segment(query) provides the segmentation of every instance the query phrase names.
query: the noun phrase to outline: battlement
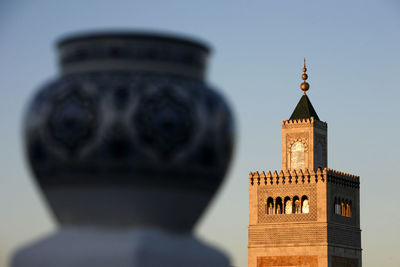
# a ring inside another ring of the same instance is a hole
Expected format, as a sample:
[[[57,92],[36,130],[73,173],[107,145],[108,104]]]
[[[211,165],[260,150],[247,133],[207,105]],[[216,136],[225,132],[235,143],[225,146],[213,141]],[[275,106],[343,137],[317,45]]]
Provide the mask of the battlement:
[[[327,123],[322,121],[316,120],[315,121],[314,117],[310,117],[312,118],[297,119],[289,120],[283,120],[282,123],[282,127],[290,127],[303,126],[309,124],[309,125],[313,125],[313,124],[320,127],[321,128],[326,129],[327,127]]]
[[[326,169],[327,175],[327,182],[344,186],[346,187],[359,188],[360,180],[359,176],[358,176],[343,172],[334,170],[325,167],[324,172]]]
[[[258,171],[254,172],[249,171],[249,181],[251,186],[256,185],[263,185],[265,186],[272,185],[299,184],[310,184],[322,182],[322,183],[329,182],[335,184],[341,185],[346,187],[359,188],[359,176],[354,175],[338,171],[327,168],[322,169],[318,167],[317,172],[311,169],[299,170],[282,170],[278,173],[276,170],[271,173],[271,171],[266,172],[262,171],[260,174]]]

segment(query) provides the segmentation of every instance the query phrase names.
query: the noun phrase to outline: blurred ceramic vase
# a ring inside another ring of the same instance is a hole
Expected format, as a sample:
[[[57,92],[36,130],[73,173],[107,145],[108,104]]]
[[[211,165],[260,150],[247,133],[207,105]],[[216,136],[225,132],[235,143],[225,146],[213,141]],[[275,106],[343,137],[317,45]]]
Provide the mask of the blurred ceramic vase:
[[[58,46],[61,75],[41,88],[30,104],[25,117],[25,136],[27,156],[37,182],[58,222],[63,226],[94,225],[118,227],[148,226],[187,233],[191,230],[222,182],[231,158],[233,143],[232,117],[229,108],[223,98],[204,81],[209,48],[199,42],[179,37],[142,33],[97,33],[69,37],[59,41]]]

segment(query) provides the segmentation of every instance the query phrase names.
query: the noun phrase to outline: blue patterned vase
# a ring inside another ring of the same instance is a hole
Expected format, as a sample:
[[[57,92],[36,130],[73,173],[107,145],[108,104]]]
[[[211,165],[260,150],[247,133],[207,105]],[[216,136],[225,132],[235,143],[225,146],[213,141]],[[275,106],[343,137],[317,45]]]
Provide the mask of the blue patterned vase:
[[[147,33],[95,33],[68,37],[58,42],[58,47],[61,75],[43,86],[30,103],[25,120],[25,135],[27,156],[37,182],[58,222],[62,225],[92,225],[129,227],[141,225],[168,229],[174,231],[190,231],[222,182],[231,158],[233,145],[233,124],[231,112],[223,97],[208,85],[204,79],[209,49],[203,44],[185,38]]]

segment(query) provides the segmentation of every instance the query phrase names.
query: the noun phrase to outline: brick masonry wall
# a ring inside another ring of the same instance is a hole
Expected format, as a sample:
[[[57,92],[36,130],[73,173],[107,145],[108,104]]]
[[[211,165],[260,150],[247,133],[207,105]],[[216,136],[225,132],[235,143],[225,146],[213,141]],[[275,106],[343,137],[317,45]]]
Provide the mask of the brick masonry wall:
[[[264,266],[313,266],[326,267],[330,266],[361,267],[361,231],[359,227],[359,177],[327,168],[315,171],[309,169],[297,171],[291,170],[285,170],[270,172],[249,172],[249,218],[248,239],[249,267]],[[309,213],[268,215],[266,211],[267,199],[280,197],[283,203],[286,196],[293,200],[294,195],[300,198],[305,195],[309,200]],[[352,201],[353,218],[350,218],[334,214],[334,199],[335,195]],[[317,263],[313,260],[307,260],[315,256]],[[328,258],[328,247],[330,252]],[[340,257],[335,259],[331,257]]]
[[[258,257],[257,260],[257,267],[282,266],[291,266],[312,267],[318,267],[318,257],[316,256],[267,256],[265,257]]]
[[[273,227],[269,225],[263,228],[261,227],[249,227],[248,238],[249,242],[249,246],[258,245],[263,245],[265,248],[270,246],[275,247],[284,245],[301,246],[320,244],[326,244],[327,240],[327,228],[325,224],[288,224],[286,225],[281,225]]]
[[[360,266],[357,264],[359,264],[357,259],[348,258],[336,256],[332,256],[332,267],[356,267]]]
[[[330,245],[348,246],[351,247],[357,248],[361,248],[361,230],[358,229],[353,227],[346,227],[342,225],[338,224],[329,224],[328,229],[328,241]]]
[[[327,188],[328,216],[328,221],[347,225],[351,225],[355,227],[360,227],[359,197],[359,188],[355,187],[346,186],[329,182]],[[350,218],[334,214],[334,204],[335,197],[338,198],[345,199],[351,201],[352,205],[352,217]]]

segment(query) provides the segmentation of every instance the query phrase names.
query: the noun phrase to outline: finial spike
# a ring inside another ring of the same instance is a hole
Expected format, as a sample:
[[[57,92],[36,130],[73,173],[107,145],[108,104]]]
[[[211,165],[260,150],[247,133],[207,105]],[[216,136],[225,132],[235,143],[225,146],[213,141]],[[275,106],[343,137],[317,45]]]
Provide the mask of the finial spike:
[[[304,64],[302,78],[303,79],[303,83],[301,83],[300,89],[304,91],[304,95],[305,95],[307,90],[308,90],[310,86],[309,85],[306,81],[308,79],[308,75],[306,73],[307,70],[306,65],[306,60],[304,57]]]

